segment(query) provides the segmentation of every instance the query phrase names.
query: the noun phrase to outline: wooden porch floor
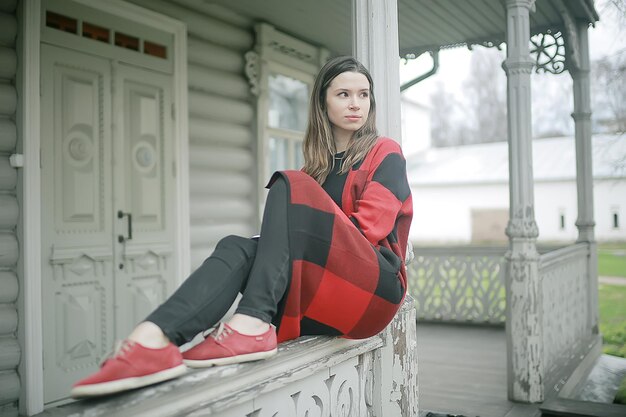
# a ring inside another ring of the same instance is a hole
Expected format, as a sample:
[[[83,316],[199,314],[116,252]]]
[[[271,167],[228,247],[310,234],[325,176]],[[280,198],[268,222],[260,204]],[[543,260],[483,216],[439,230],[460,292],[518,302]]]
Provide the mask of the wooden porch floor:
[[[504,328],[422,323],[417,324],[417,334],[419,389],[419,403],[420,415],[424,415],[425,410],[445,414],[459,414],[469,417],[495,417],[531,415],[535,414],[537,408],[518,405],[507,400],[506,353],[506,338]]]

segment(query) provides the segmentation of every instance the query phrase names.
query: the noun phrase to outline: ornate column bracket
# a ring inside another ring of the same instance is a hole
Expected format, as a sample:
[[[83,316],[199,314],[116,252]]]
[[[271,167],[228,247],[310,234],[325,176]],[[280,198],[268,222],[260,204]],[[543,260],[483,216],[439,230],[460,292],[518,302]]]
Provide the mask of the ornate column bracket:
[[[245,61],[245,66],[244,71],[250,85],[250,90],[253,95],[258,96],[260,92],[260,58],[258,54],[254,51],[249,51],[244,55]]]
[[[559,74],[566,70],[566,51],[564,38],[561,32],[553,33],[550,29],[545,32],[534,36],[530,41],[532,46],[530,51],[531,55],[535,57],[536,67],[536,72],[539,73],[540,71],[547,72],[554,74]]]
[[[575,71],[579,70],[581,66],[581,62],[578,33],[577,25],[575,19],[562,0],[557,0],[555,3],[558,10],[563,20],[564,26],[565,47],[566,57],[566,68],[571,71]]]

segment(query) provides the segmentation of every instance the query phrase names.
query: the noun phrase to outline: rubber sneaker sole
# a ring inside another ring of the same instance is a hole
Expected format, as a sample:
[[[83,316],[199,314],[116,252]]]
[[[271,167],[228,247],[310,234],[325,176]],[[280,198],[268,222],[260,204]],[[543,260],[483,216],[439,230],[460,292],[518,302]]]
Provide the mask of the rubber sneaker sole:
[[[269,358],[277,353],[277,347],[275,349],[268,351],[245,354],[220,358],[204,360],[196,360],[184,359],[183,361],[189,368],[205,368],[217,365],[223,365],[247,362]]]
[[[75,387],[70,391],[70,395],[74,398],[83,398],[107,395],[129,390],[139,388],[160,382],[175,378],[186,373],[187,368],[183,363],[181,365],[152,374],[139,377],[135,377],[106,382],[95,384],[84,385]]]

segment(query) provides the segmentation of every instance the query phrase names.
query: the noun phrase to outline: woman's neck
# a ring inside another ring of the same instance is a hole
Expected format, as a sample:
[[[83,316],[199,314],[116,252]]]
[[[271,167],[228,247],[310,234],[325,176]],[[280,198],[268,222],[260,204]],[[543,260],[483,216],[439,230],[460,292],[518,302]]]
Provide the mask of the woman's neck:
[[[339,135],[335,134],[334,137],[336,152],[342,152],[346,150],[348,146],[351,136],[352,135]]]

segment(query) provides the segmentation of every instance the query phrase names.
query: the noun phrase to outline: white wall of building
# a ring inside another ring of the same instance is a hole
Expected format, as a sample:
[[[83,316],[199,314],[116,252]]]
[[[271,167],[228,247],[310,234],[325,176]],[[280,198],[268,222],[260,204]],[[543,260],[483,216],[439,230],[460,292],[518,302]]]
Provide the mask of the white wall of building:
[[[596,224],[596,237],[598,241],[626,241],[626,179],[622,177],[619,181],[615,179],[611,179],[595,181],[594,195],[595,205],[594,212]],[[613,228],[613,213],[617,213],[619,221],[619,228]],[[601,205],[597,204],[602,201]]]
[[[574,241],[577,237],[577,230],[575,224],[577,216],[577,194],[575,181],[559,181],[557,182],[536,182],[534,191],[535,193],[535,216],[539,230],[539,241]],[[564,217],[564,228],[560,229],[560,217],[561,213]]]
[[[472,209],[508,209],[509,203],[508,184],[480,184],[412,186],[414,213],[410,236],[414,242],[442,244],[470,243],[472,230],[471,213]],[[575,224],[577,216],[577,199],[576,184],[572,179],[568,181],[535,182],[535,215],[539,230],[539,241],[548,242],[560,241],[567,242],[575,241],[577,237],[577,229]],[[601,179],[594,182],[594,212],[596,224],[596,240],[601,241],[626,241],[626,179]],[[619,227],[613,228],[614,214],[618,215]],[[564,228],[561,228],[560,215],[564,216]]]
[[[401,118],[402,140],[403,154],[407,157],[431,147],[430,120],[430,111],[428,107],[403,95],[401,103]]]
[[[466,185],[412,186],[414,215],[410,231],[410,237],[414,242],[435,243],[469,243],[471,239],[471,208],[500,208],[507,209],[509,205],[508,196],[508,186],[504,184],[494,184],[492,185]]]

